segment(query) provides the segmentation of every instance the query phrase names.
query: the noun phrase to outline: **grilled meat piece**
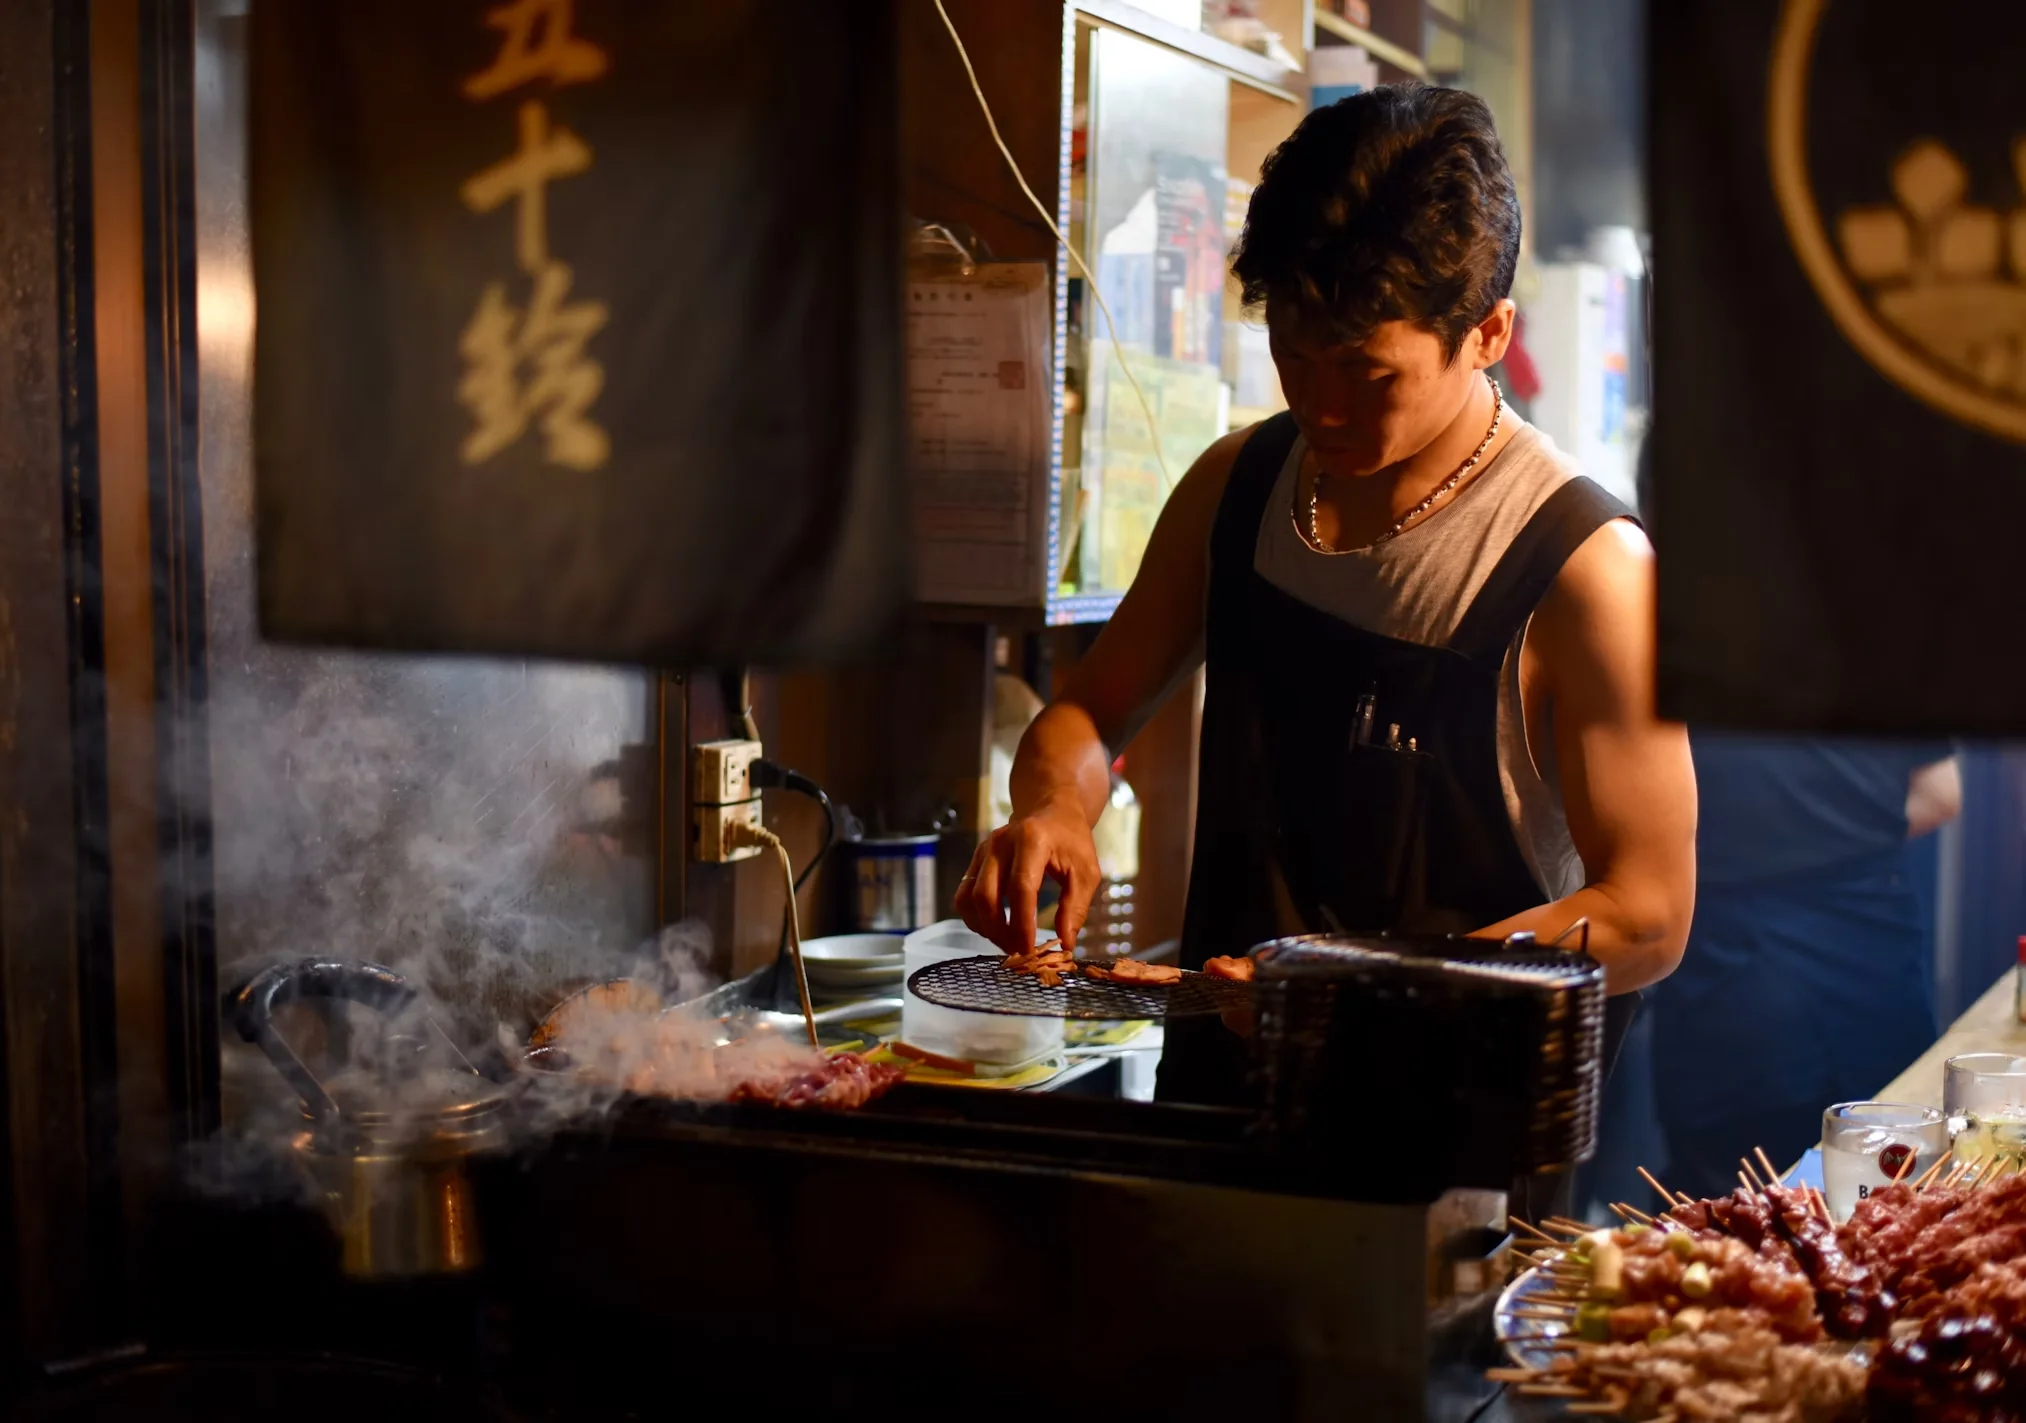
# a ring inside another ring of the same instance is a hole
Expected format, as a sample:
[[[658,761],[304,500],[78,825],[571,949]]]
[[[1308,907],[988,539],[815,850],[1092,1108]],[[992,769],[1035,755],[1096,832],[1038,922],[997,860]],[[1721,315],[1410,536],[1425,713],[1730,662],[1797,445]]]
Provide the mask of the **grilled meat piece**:
[[[1114,982],[1150,985],[1171,985],[1182,980],[1182,970],[1174,966],[1152,964],[1128,958],[1119,958],[1102,967],[1086,963],[1083,968],[1086,977]]]
[[[906,1077],[904,1068],[871,1063],[857,1053],[839,1052],[830,1055],[821,1066],[766,1079],[750,1080],[734,1088],[728,1099],[733,1102],[754,1103],[792,1109],[853,1110],[877,1098]]]

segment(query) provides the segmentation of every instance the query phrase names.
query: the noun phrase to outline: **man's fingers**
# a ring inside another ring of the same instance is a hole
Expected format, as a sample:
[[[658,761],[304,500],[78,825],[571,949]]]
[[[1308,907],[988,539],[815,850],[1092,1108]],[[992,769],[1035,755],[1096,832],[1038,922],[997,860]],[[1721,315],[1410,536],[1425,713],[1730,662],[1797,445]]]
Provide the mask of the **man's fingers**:
[[[996,834],[987,844],[976,864],[976,878],[971,887],[970,894],[973,912],[965,918],[968,926],[994,943],[1003,945],[1006,933],[1003,908],[1001,901],[1003,874],[1003,835]]]
[[[1001,941],[1010,952],[1027,952],[1035,946],[1038,893],[1048,866],[1048,851],[1033,838],[1023,836],[1015,849],[1006,893],[1010,922],[1007,939]]]
[[[1066,948],[1074,949],[1079,935],[1086,921],[1090,903],[1097,889],[1099,878],[1096,865],[1085,861],[1079,857],[1072,860],[1061,869],[1062,891],[1056,914],[1056,931]]]
[[[953,897],[953,904],[959,918],[975,932],[985,932],[984,926],[989,916],[996,916],[996,907],[980,899],[976,892],[977,882],[983,865],[991,856],[992,836],[987,836],[980,843]]]

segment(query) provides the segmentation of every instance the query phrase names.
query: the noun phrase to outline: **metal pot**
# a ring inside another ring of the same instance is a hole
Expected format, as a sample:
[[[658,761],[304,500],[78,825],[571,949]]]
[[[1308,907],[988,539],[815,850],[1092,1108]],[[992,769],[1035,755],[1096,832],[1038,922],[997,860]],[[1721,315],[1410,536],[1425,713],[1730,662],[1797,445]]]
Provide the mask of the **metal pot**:
[[[258,1045],[303,1100],[304,1128],[290,1138],[289,1145],[340,1239],[344,1270],[358,1277],[393,1277],[465,1271],[479,1264],[481,1252],[467,1164],[474,1154],[505,1145],[509,1090],[483,1077],[418,1007],[415,991],[396,973],[376,964],[307,959],[267,969],[231,996],[229,1011],[240,1036]],[[383,1040],[389,1049],[374,1069],[351,1068],[320,1081],[276,1030],[274,1009],[305,997],[358,1002],[378,1010],[392,1027],[417,1027],[415,1034],[392,1033]]]

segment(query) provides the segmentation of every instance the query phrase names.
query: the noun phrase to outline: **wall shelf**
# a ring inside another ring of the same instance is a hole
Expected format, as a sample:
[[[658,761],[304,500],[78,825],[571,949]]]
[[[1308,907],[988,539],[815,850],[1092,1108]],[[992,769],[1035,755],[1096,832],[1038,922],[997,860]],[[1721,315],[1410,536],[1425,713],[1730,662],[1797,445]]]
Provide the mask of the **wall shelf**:
[[[1310,85],[1303,71],[1288,68],[1265,56],[1207,33],[1169,21],[1122,0],[1075,0],[1075,9],[1081,22],[1117,29],[1218,68],[1234,80],[1291,103],[1306,105]]]
[[[1316,31],[1364,48],[1376,59],[1392,66],[1417,79],[1427,79],[1428,71],[1425,62],[1416,54],[1400,45],[1385,39],[1332,13],[1317,8],[1312,17]]]

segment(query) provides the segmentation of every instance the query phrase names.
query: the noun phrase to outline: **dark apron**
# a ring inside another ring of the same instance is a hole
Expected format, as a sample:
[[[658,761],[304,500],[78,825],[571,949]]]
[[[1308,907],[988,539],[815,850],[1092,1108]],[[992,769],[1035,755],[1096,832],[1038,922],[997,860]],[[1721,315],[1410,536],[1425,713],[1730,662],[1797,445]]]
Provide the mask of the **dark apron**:
[[[1213,528],[1206,614],[1206,694],[1201,731],[1197,827],[1180,955],[1187,969],[1283,935],[1315,931],[1468,933],[1546,902],[1513,833],[1497,769],[1497,718],[1500,681],[1507,651],[1571,554],[1598,528],[1629,512],[1588,479],[1572,479],[1548,498],[1502,556],[1446,646],[1425,646],[1376,635],[1299,601],[1257,574],[1253,559],[1262,517],[1289,517],[1268,504],[1297,434],[1285,413],[1264,423],[1245,444],[1235,464]],[[1246,1091],[1246,1044],[1214,1018],[1170,1021],[1157,1090],[1163,1099],[1237,1105]],[[1612,999],[1607,1014],[1607,1064],[1636,1008],[1636,994]],[[1373,740],[1359,745],[1355,735],[1360,698],[1375,699]],[[1384,744],[1397,723],[1400,750]]]

